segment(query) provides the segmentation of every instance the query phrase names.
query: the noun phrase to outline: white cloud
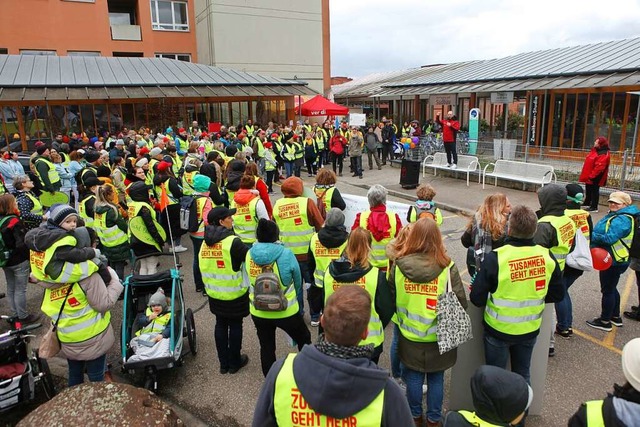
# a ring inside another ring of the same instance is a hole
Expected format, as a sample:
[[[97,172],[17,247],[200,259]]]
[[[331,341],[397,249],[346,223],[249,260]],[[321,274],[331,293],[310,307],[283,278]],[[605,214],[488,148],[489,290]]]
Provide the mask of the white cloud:
[[[332,75],[361,76],[369,73],[415,67],[428,64],[503,57],[523,52],[550,49],[640,36],[640,3],[636,0],[616,0],[615,5],[599,0],[540,0],[527,2],[500,0],[450,0],[442,3],[428,0],[331,0],[331,39]]]

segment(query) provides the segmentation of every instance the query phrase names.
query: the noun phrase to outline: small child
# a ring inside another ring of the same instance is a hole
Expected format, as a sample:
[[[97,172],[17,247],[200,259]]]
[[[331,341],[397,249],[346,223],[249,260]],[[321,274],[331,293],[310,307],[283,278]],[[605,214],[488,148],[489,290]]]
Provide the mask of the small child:
[[[418,200],[416,201],[415,205],[411,206],[407,214],[407,222],[415,222],[424,217],[430,218],[436,221],[437,225],[440,227],[443,221],[442,214],[440,210],[433,201],[436,194],[436,192],[432,186],[428,184],[421,184],[417,189],[417,196]]]
[[[39,227],[28,232],[25,237],[26,246],[30,249],[30,263],[33,276],[39,280],[52,283],[75,283],[88,277],[97,271],[107,285],[111,280],[111,276],[107,268],[106,260],[101,259],[101,254],[99,250],[94,248],[87,228],[83,227],[77,228],[78,214],[71,206],[59,204],[52,207],[50,211],[49,219]]]
[[[140,344],[139,341],[142,340],[155,343],[159,342],[163,339],[170,337],[171,329],[171,315],[164,292],[163,288],[159,288],[150,298],[148,303],[148,307],[144,313],[139,314],[134,323],[140,328],[135,334],[137,336],[133,338],[131,342],[131,347],[136,351]]]

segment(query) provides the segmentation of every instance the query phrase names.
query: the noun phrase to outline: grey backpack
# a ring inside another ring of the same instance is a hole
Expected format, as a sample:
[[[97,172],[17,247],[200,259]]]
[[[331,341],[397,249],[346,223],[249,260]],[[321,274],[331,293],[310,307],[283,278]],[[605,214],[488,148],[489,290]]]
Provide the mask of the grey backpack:
[[[253,302],[254,306],[257,310],[275,312],[287,310],[287,301],[284,294],[279,276],[273,270],[273,263],[268,265],[262,266],[262,272],[257,276],[254,287],[254,297]]]

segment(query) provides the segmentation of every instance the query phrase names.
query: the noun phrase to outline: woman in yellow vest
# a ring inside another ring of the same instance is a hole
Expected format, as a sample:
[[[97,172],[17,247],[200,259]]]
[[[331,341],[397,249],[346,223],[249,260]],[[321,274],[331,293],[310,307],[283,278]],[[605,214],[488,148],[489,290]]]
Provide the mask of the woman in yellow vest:
[[[234,231],[243,242],[250,247],[256,240],[256,230],[258,222],[261,218],[270,219],[266,208],[262,199],[259,197],[258,192],[255,188],[255,180],[253,176],[249,175],[243,175],[240,181],[240,189],[234,194],[234,204],[236,211],[233,218],[234,222]]]
[[[113,270],[109,270],[111,279],[106,285],[99,274],[93,274],[87,278],[75,283],[56,284],[44,282],[37,283],[45,289],[41,310],[55,322],[57,322],[57,336],[60,341],[61,347],[60,356],[67,359],[68,367],[68,387],[83,383],[85,372],[91,382],[104,381],[106,367],[106,355],[115,343],[114,332],[110,323],[110,311],[117,302],[123,287],[117,275]]]
[[[30,191],[34,188],[34,184],[27,175],[19,175],[14,178],[13,185],[15,189],[14,195],[18,206],[20,219],[24,222],[27,231],[38,227],[44,220],[43,213],[44,215],[43,207],[38,198]]]
[[[124,270],[127,262],[130,258],[130,248],[127,234],[128,230],[127,223],[121,214],[118,206],[112,202],[115,195],[113,187],[104,185],[97,188],[96,200],[94,208],[94,228],[101,243],[102,251],[108,260],[109,265],[115,270],[121,280],[125,278]]]
[[[324,218],[331,208],[337,208],[343,211],[346,209],[346,204],[339,191],[335,186],[337,182],[337,176],[330,168],[320,168],[316,177],[316,183],[314,186],[314,192],[317,198],[318,206],[323,217]],[[325,209],[320,208],[321,204]]]
[[[322,228],[312,236],[309,247],[308,256],[308,265],[309,271],[313,272],[314,277],[314,281],[308,291],[308,296],[310,308],[311,326],[315,327],[319,326],[319,319],[324,303],[322,288],[323,288],[324,278],[325,273],[329,266],[330,262],[337,259],[342,256],[347,244],[347,239],[350,237],[344,225],[345,219],[343,212],[337,208],[331,208],[327,214],[327,217]]]
[[[209,190],[211,185],[211,180],[208,176],[197,174],[193,181],[194,196],[196,204],[196,209],[198,228],[195,232],[190,232],[190,237],[192,241],[194,250],[193,264],[194,280],[196,292],[204,292],[204,286],[200,268],[200,264],[198,255],[204,238],[205,228],[208,224],[207,216],[214,206],[209,194]]]
[[[416,222],[409,233],[406,243],[398,252],[394,267],[389,276],[389,280],[395,290],[396,313],[400,332],[398,347],[399,358],[402,363],[402,377],[407,389],[407,397],[416,425],[424,422],[422,387],[426,376],[427,384],[427,408],[426,417],[428,426],[440,422],[442,417],[442,404],[444,396],[444,372],[455,364],[457,353],[455,349],[441,355],[438,349],[436,330],[437,323],[436,312],[438,297],[446,292],[448,281],[462,306],[466,308],[467,302],[464,289],[457,268],[447,253],[437,224],[432,219],[424,218]]]
[[[154,274],[157,269],[158,258],[155,254],[161,253],[166,237],[164,230],[157,221],[156,216],[156,212],[150,203],[149,191],[147,185],[143,182],[138,181],[131,184],[128,191],[131,201],[128,205],[129,235],[129,243],[135,257],[143,257],[140,261],[140,267],[139,274],[144,275]],[[136,219],[138,217],[142,218],[140,220]]]
[[[370,263],[371,235],[367,230],[359,227],[352,231],[343,254],[337,259],[330,263],[324,275],[323,284],[325,305],[328,299],[340,286],[353,285],[363,287],[370,295],[373,301],[367,339],[361,340],[360,345],[368,345],[373,346],[372,361],[377,364],[383,349],[384,335],[384,329],[389,322],[394,312],[393,307],[393,298],[385,277],[385,273]]]
[[[180,199],[183,195],[182,190],[171,168],[172,164],[166,161],[160,161],[157,166],[157,171],[153,179],[155,196],[160,202],[163,189],[168,197],[168,206],[159,212],[159,221],[163,226],[167,235],[173,239],[172,246],[173,250],[177,253],[186,252],[187,248],[181,245],[181,235],[185,232],[181,229],[179,220],[180,214]]]

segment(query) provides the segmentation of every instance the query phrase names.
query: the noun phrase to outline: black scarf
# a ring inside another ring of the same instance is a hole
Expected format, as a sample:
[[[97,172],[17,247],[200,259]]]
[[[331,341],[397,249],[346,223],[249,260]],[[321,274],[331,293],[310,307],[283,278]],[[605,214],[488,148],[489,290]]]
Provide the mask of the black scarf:
[[[371,359],[374,349],[374,344],[369,344],[362,346],[342,346],[325,340],[324,334],[321,334],[318,339],[317,343],[315,345],[318,350],[322,353],[329,356],[344,359],[364,358]]]

